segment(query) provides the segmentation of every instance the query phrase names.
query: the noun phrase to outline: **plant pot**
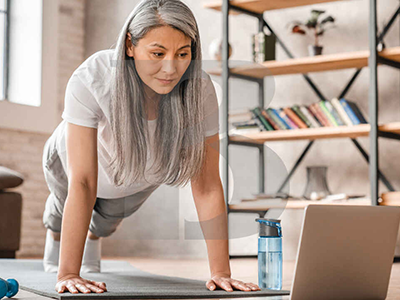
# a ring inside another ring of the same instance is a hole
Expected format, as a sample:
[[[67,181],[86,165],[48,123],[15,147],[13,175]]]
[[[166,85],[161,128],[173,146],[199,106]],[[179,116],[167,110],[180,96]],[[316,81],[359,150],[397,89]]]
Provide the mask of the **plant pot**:
[[[323,54],[322,53],[323,46],[322,48],[322,46],[308,45],[309,56],[314,56]]]

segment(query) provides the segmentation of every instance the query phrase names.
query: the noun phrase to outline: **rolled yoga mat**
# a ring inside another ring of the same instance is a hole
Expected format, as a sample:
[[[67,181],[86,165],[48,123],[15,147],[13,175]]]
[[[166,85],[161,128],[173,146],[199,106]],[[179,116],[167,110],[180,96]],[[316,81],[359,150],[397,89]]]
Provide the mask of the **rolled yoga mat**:
[[[13,278],[18,281],[21,289],[35,293],[40,295],[57,299],[73,299],[77,298],[94,299],[104,298],[117,299],[168,299],[223,298],[260,297],[282,295],[289,295],[289,291],[280,290],[276,291],[264,289],[261,291],[255,291],[247,292],[234,289],[231,293],[219,288],[213,291],[208,290],[205,285],[206,281],[167,276],[157,275],[143,271],[130,265],[127,261],[101,260],[101,273],[81,273],[80,275],[86,279],[105,282],[107,286],[107,292],[97,294],[93,292],[86,294],[81,293],[77,294],[73,294],[69,292],[59,293],[55,291],[56,278],[57,274],[44,272],[42,260],[30,259],[0,259],[0,277],[4,279]]]

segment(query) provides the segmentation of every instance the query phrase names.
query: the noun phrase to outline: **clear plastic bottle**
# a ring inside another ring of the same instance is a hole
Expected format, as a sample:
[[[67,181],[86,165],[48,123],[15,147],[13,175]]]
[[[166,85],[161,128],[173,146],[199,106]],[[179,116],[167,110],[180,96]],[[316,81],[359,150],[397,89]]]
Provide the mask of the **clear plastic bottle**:
[[[256,221],[258,221],[260,225],[258,244],[258,284],[260,288],[263,288],[275,290],[282,290],[282,232],[280,222],[280,220],[272,219],[257,218]]]

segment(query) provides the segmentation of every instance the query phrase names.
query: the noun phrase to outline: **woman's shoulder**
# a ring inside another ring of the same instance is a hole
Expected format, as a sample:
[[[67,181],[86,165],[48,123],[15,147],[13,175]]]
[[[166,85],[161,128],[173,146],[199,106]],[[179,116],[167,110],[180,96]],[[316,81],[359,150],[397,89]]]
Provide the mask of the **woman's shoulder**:
[[[114,51],[114,49],[107,49],[101,50],[96,52],[91,55],[85,60],[82,63],[73,73],[77,75],[96,76],[103,76],[110,73],[112,62]]]
[[[96,99],[99,102],[107,96],[109,92],[109,85],[111,78],[111,68],[114,50],[115,49],[104,49],[96,52],[88,57],[73,73],[71,77],[77,76],[80,80]]]

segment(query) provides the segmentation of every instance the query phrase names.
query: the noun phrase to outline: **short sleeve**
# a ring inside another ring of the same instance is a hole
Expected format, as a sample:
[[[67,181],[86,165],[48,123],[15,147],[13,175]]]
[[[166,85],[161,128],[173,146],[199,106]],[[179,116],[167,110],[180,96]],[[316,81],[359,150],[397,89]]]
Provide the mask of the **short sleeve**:
[[[219,104],[216,89],[216,87],[219,87],[218,84],[214,83],[209,76],[206,76],[206,81],[204,95],[205,99],[204,100],[204,111],[205,133],[206,137],[213,135],[219,132]]]
[[[78,125],[87,127],[96,128],[98,127],[98,123],[100,119],[102,111],[98,103],[92,94],[83,83],[80,78],[76,75],[72,75],[67,85],[65,95],[64,106],[64,110],[62,114],[62,118],[68,122]]]

